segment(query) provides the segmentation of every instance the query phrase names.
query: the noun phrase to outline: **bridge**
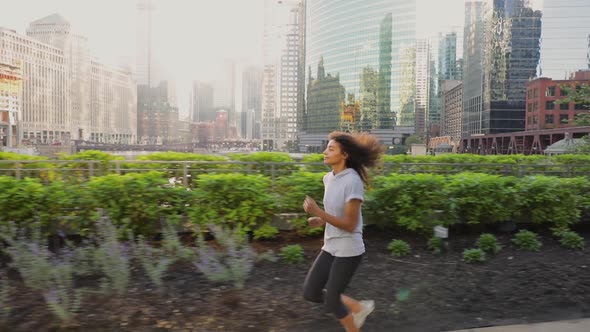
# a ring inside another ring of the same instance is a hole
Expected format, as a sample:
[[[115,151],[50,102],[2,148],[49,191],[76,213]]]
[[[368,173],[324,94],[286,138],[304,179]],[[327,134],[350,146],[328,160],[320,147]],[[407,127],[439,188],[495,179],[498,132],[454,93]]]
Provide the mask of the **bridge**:
[[[590,126],[581,126],[579,127],[570,127],[532,131],[516,132],[499,134],[477,135],[473,135],[470,137],[461,139],[460,152],[465,152],[479,154],[542,154],[545,149],[552,144],[565,138],[567,133],[573,138],[580,138],[590,134]]]
[[[124,151],[138,151],[165,152],[169,151],[178,152],[186,152],[191,153],[199,151],[217,152],[218,151],[226,151],[234,149],[238,150],[249,149],[254,150],[260,146],[260,142],[256,141],[230,140],[183,143],[171,143],[158,145],[152,144],[112,144],[83,141],[74,141],[75,150],[74,153],[91,150],[95,150],[107,152]]]

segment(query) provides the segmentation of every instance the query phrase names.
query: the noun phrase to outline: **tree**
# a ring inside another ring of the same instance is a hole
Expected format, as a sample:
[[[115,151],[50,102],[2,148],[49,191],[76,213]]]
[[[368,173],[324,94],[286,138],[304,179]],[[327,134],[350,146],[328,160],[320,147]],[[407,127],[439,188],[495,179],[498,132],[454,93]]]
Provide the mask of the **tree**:
[[[588,135],[587,136],[583,136],[580,140],[580,142],[569,147],[566,152],[568,153],[575,154],[590,154],[590,139]]]
[[[412,135],[408,137],[407,137],[405,141],[405,145],[408,146],[409,146],[412,144],[423,144],[425,143],[422,137],[421,137],[417,135]]]
[[[581,107],[587,111],[576,114],[573,124],[579,126],[590,126],[590,111],[588,111],[590,108],[590,86],[586,84],[583,84],[574,89],[575,88],[567,84],[563,84],[559,86],[562,92],[565,97],[555,101],[556,104],[560,104],[574,102],[574,103],[583,106]]]

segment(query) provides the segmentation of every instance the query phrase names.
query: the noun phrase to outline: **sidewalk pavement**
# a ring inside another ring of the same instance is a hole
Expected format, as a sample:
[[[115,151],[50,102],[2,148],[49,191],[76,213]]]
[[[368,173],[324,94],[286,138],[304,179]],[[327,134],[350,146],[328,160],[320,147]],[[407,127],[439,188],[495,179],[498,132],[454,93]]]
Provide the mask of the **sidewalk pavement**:
[[[560,321],[543,323],[529,324],[505,326],[500,326],[485,328],[478,328],[455,331],[452,332],[590,332],[590,318],[583,319]]]

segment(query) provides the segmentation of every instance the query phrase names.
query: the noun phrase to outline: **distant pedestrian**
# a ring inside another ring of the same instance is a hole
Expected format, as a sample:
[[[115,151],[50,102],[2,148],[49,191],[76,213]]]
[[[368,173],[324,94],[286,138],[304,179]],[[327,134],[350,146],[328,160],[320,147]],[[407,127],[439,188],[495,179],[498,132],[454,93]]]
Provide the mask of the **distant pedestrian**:
[[[364,199],[364,186],[369,183],[367,169],[376,165],[384,151],[376,138],[368,134],[354,134],[334,132],[329,135],[329,143],[324,153],[324,162],[333,169],[323,177],[325,190],[323,199],[324,211],[320,208],[312,198],[307,196],[303,204],[304,210],[312,216],[307,222],[312,226],[326,225],[324,233],[324,245],[307,275],[304,285],[304,299],[317,303],[324,303],[327,310],[337,318],[347,332],[359,332],[367,316],[374,310],[375,305],[373,300],[358,301],[343,294],[360,262],[365,250],[362,234],[363,228],[363,220],[361,206]]]

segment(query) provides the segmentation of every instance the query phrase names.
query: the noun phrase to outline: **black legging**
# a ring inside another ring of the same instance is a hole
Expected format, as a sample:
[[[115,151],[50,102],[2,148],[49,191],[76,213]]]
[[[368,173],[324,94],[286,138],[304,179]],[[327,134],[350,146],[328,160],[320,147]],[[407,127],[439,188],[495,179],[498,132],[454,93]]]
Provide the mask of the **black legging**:
[[[303,296],[305,300],[317,303],[325,303],[327,311],[331,313],[338,319],[342,319],[348,315],[348,310],[340,298],[361,261],[362,255],[351,257],[336,257],[322,250],[313,264],[305,280]]]

